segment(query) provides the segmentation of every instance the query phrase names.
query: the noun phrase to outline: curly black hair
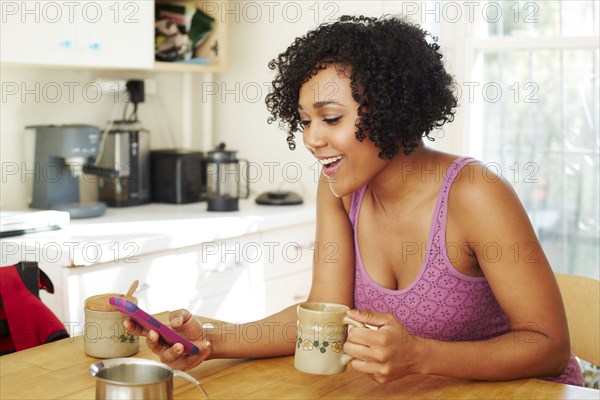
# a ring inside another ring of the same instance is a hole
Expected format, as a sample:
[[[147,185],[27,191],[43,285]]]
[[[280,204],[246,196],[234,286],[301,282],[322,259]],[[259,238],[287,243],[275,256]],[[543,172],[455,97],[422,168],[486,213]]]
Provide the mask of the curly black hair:
[[[296,146],[294,133],[302,130],[301,120],[298,109],[300,87],[321,70],[330,65],[349,67],[352,95],[359,105],[356,138],[361,141],[368,136],[380,150],[379,157],[390,159],[397,154],[401,145],[405,154],[410,154],[424,136],[434,141],[429,135],[431,131],[453,120],[457,101],[453,93],[454,80],[444,69],[437,39],[416,25],[401,18],[390,16],[375,18],[360,16],[341,16],[338,21],[324,24],[295,40],[286,51],[268,63],[269,69],[278,71],[272,83],[272,90],[264,99],[271,115],[268,119],[269,125],[278,119],[280,127],[288,132],[287,140],[289,148],[293,150]]]

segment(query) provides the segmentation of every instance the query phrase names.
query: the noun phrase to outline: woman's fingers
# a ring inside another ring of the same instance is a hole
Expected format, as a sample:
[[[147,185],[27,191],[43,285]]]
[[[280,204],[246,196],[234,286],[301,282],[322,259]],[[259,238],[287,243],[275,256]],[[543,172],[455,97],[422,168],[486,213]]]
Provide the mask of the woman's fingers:
[[[202,362],[209,357],[211,347],[209,342],[204,342],[200,343],[200,353],[196,355],[188,355],[184,354],[184,348],[181,343],[177,343],[169,347],[162,342],[157,332],[151,330],[148,333],[146,340],[148,348],[153,352],[158,355],[161,361],[175,369],[186,370],[194,367]]]
[[[171,312],[169,316],[169,325],[176,331],[184,337],[192,341],[197,341],[203,338],[202,326],[199,320],[192,315],[188,310],[182,309]]]
[[[146,342],[149,349],[153,352],[159,355],[164,349],[164,347],[160,340],[158,333],[154,331],[149,331],[146,336]]]
[[[146,330],[136,323],[129,318],[126,318],[123,324],[127,331],[139,336],[147,336],[148,332]]]
[[[161,361],[176,369],[186,370],[199,364],[210,356],[212,348],[209,342],[203,340],[202,323],[188,311],[183,309],[171,312],[169,316],[169,325],[182,336],[195,343],[200,349],[200,353],[196,355],[190,355],[184,354],[184,346],[180,343],[176,343],[172,346],[166,345],[157,332],[153,330],[146,330],[132,320],[128,318],[124,321],[124,325],[127,330],[139,336],[146,336],[146,343],[149,349],[154,353],[158,355]]]

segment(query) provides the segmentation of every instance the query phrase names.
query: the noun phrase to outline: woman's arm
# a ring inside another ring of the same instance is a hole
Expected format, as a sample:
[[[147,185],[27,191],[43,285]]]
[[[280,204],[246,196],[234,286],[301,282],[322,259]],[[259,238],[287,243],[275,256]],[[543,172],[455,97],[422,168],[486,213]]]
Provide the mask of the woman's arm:
[[[308,301],[315,301],[341,303],[353,307],[354,259],[352,228],[342,200],[333,196],[326,182],[320,178],[317,191],[317,219],[314,252],[313,276],[311,289]],[[250,358],[286,355],[294,353],[296,336],[297,304],[262,320],[245,324],[225,324],[208,334],[208,340],[213,344],[213,353],[210,358]],[[249,332],[253,334],[261,331],[260,339],[249,341],[244,337],[243,332]],[[335,240],[324,238],[336,238]]]
[[[450,212],[454,216],[453,221],[460,221],[462,231],[467,233],[467,240],[500,306],[508,318],[512,332],[490,341],[463,343],[424,343],[424,354],[422,366],[422,373],[442,373],[480,379],[510,379],[514,378],[556,376],[563,372],[569,361],[570,347],[567,321],[559,289],[553,272],[526,213],[516,194],[508,182],[495,176],[476,164],[472,180],[462,179],[457,185],[454,198],[449,201]]]
[[[556,376],[563,372],[568,362],[570,354],[569,336],[565,314],[559,290],[553,273],[523,207],[509,184],[479,166],[474,166],[473,177],[456,181],[450,193],[448,226],[458,224],[458,232],[465,232],[463,248],[468,248],[479,264],[500,306],[507,316],[512,332],[484,341],[456,342],[443,342],[414,337],[391,315],[363,312],[351,315],[366,323],[377,326],[380,330],[352,329],[349,335],[351,342],[345,349],[360,360],[353,361],[353,366],[372,375],[374,379],[384,382],[412,373],[432,374],[475,379],[500,380],[530,377]]]
[[[192,356],[183,355],[181,346],[177,345],[167,348],[162,347],[154,333],[150,335],[128,322],[126,326],[140,335],[147,335],[147,343],[151,350],[160,356],[161,360],[175,368],[190,369],[208,358],[258,358],[293,354],[295,349],[297,313],[296,304],[258,321],[241,324],[221,323],[207,327],[203,330],[199,321],[183,309],[170,314],[170,324],[177,331],[198,345],[203,350],[200,355]],[[317,217],[312,286],[308,301],[334,302],[353,306],[354,258],[352,228],[342,200],[332,195],[327,183],[320,179],[317,192]]]

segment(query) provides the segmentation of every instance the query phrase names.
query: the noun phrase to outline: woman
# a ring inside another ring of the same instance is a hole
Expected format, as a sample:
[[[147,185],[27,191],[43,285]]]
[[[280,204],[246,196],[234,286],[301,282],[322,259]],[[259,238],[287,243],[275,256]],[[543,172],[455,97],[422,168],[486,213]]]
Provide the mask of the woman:
[[[511,186],[474,159],[438,152],[424,145],[432,130],[453,119],[457,102],[452,90],[453,81],[443,67],[439,46],[422,29],[398,18],[343,17],[337,22],[323,25],[301,37],[268,66],[278,72],[266,101],[272,116],[268,122],[278,121],[287,128],[289,148],[295,149],[295,133],[301,131],[304,145],[322,165],[322,178],[318,183],[316,244],[337,246],[335,259],[315,259],[312,288],[308,301],[336,302],[357,308],[348,314],[371,328],[351,328],[343,351],[355,358],[351,365],[382,384],[415,372],[475,379],[496,380],[536,377],[582,386],[582,374],[570,349],[566,318],[557,283],[528,218]],[[183,355],[181,345],[163,349],[155,332],[143,332],[128,320],[125,326],[147,336],[148,345],[165,362],[176,368],[190,368],[209,358],[249,358],[294,354],[294,340],[286,329],[297,319],[295,306],[255,323],[264,324],[268,333],[252,343],[230,337],[235,327],[223,325],[203,336],[199,322],[183,309],[171,313],[170,325],[205,350],[196,356]]]

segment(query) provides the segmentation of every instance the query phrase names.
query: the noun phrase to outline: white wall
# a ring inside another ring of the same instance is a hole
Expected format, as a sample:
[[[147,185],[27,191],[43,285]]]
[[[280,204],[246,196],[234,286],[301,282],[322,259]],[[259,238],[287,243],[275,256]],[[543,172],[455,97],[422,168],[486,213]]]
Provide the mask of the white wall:
[[[215,126],[217,139],[233,146],[239,151],[239,157],[246,158],[254,163],[250,173],[255,180],[252,189],[255,194],[274,189],[294,190],[308,199],[314,199],[316,192],[316,184],[319,171],[314,159],[303,146],[301,135],[296,135],[297,150],[289,151],[286,140],[287,134],[278,128],[277,124],[267,125],[268,114],[264,100],[274,73],[267,68],[268,62],[287,49],[294,39],[326,20],[334,20],[345,14],[360,14],[379,17],[383,12],[383,1],[347,1],[325,2],[296,1],[292,2],[278,2],[270,16],[266,6],[261,7],[262,16],[258,19],[252,9],[240,9],[240,21],[229,26],[229,65],[226,72],[215,76],[218,87],[232,92],[225,93],[222,89],[215,97]]]
[[[252,186],[255,193],[279,188],[298,191],[309,199],[314,198],[316,191],[316,174],[320,170],[302,144],[301,136],[296,135],[297,149],[293,151],[288,150],[285,132],[279,130],[276,124],[270,125],[266,123],[268,115],[264,101],[270,83],[274,75],[267,67],[268,62],[286,49],[296,37],[305,33],[327,19],[335,19],[344,14],[375,16],[386,14],[405,15],[440,37],[440,44],[444,53],[446,63],[451,74],[461,67],[462,55],[460,48],[462,41],[456,40],[462,32],[457,24],[442,24],[441,28],[435,24],[435,14],[427,14],[428,5],[423,2],[382,0],[378,1],[350,1],[322,2],[303,1],[289,2],[302,7],[298,18],[293,12],[296,7],[289,6],[287,16],[284,11],[286,2],[275,2],[280,5],[274,9],[270,21],[267,7],[262,7],[262,15],[259,19],[250,7],[245,13],[243,8],[237,9],[240,21],[229,26],[229,66],[225,72],[216,76],[213,82],[204,84],[214,91],[217,87],[219,92],[214,95],[216,139],[236,147],[240,157],[246,158],[255,163],[252,172],[260,171],[260,175],[253,175],[257,180]],[[434,135],[440,138],[432,146],[440,150],[459,154],[464,152],[466,142],[463,137],[462,117],[458,112],[455,122]],[[296,183],[299,167],[301,171],[300,179]]]
[[[211,143],[225,142],[228,148],[238,151],[238,157],[251,161],[252,194],[257,195],[264,191],[277,189],[297,191],[309,200],[314,198],[316,190],[316,175],[319,169],[313,159],[303,147],[301,137],[297,137],[297,150],[291,151],[287,148],[286,135],[276,124],[267,124],[268,113],[264,102],[273,74],[267,67],[268,62],[286,49],[296,37],[316,27],[320,22],[333,20],[344,14],[360,14],[377,17],[385,13],[397,14],[403,11],[403,1],[355,1],[315,2],[311,1],[249,2],[232,1],[220,17],[228,21],[228,66],[225,72],[218,74],[193,74],[144,72],[136,74],[111,71],[40,68],[2,67],[0,71],[2,86],[0,129],[0,159],[2,167],[0,198],[0,209],[26,209],[29,195],[25,178],[32,179],[23,163],[33,149],[25,149],[25,126],[35,124],[85,123],[104,127],[114,109],[121,118],[124,97],[111,92],[98,93],[93,83],[97,78],[126,79],[152,78],[156,80],[157,94],[146,96],[146,102],[140,105],[139,118],[151,133],[151,148],[186,147],[206,151]],[[460,125],[449,127],[437,148],[459,152],[462,145],[459,132],[448,133],[453,129],[460,130]],[[186,120],[186,110],[183,106],[184,86],[192,85],[191,120]],[[213,132],[205,129],[205,118],[213,119]],[[186,123],[191,123],[191,138],[186,136]],[[445,49],[453,52],[460,44],[456,43],[454,48]],[[447,38],[442,47],[449,46]],[[450,62],[454,59],[447,53]]]
[[[26,209],[31,193],[29,188],[32,178],[32,163],[24,161],[32,158],[33,150],[32,140],[33,132],[24,128],[30,125],[63,124],[91,124],[103,129],[109,119],[121,119],[126,95],[113,90],[101,92],[96,82],[98,78],[114,80],[141,79],[151,78],[156,82],[157,94],[146,94],[145,102],[139,105],[138,115],[145,128],[150,131],[151,149],[180,147],[187,143],[193,148],[200,149],[203,105],[200,101],[193,101],[192,132],[196,137],[191,140],[183,138],[182,94],[185,81],[182,74],[145,72],[129,73],[104,70],[82,70],[41,67],[16,67],[3,65],[0,72],[2,87],[0,130],[0,159],[2,168],[0,198],[0,209],[5,210]],[[201,75],[192,75],[193,90],[200,91]],[[83,194],[95,188],[92,179],[88,179]]]

